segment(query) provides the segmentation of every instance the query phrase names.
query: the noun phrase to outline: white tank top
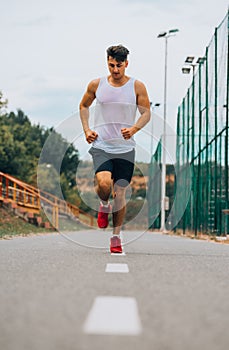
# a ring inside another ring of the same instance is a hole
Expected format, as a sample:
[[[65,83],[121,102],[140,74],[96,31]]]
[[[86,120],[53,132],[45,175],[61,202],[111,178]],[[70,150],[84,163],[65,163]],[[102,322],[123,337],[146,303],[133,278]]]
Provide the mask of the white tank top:
[[[135,142],[133,137],[128,140],[124,139],[121,133],[121,128],[130,127],[134,124],[135,120],[137,107],[136,104],[136,96],[134,86],[135,78],[130,78],[127,83],[120,87],[115,87],[109,84],[107,76],[100,79],[100,81],[96,93],[96,102],[94,118],[94,130],[98,133],[98,137],[93,143],[93,147],[101,149],[109,153],[123,153],[131,151],[135,146]]]

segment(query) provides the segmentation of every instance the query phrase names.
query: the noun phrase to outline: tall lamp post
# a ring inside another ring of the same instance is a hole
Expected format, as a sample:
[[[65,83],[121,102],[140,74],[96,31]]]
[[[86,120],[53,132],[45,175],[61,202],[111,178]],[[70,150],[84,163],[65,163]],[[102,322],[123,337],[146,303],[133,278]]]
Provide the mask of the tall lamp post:
[[[154,120],[153,116],[152,114],[151,122],[151,141],[150,154],[152,158],[153,152],[153,135],[154,131],[153,128],[154,130],[153,124],[153,120]],[[160,103],[156,103],[150,102],[150,105],[152,113],[153,115],[153,113],[155,109],[156,108],[160,106]]]
[[[157,37],[158,38],[164,38],[165,40],[165,58],[164,79],[164,100],[163,127],[162,148],[162,170],[161,174],[162,178],[161,183],[161,231],[165,233],[165,217],[166,205],[165,200],[166,202],[166,138],[167,106],[167,70],[168,48],[168,38],[175,35],[180,30],[176,29],[172,29],[167,31],[159,33]]]

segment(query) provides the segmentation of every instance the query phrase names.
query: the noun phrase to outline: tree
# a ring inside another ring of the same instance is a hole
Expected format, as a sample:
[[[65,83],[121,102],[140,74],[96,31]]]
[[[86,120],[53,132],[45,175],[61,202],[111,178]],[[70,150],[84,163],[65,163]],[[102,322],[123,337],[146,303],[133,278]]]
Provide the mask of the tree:
[[[75,185],[75,176],[77,168],[79,161],[78,151],[76,149],[73,145],[68,143],[63,137],[54,130],[51,130],[42,150],[41,153],[39,162],[41,163],[51,164],[56,170],[60,174],[64,174],[69,183],[69,186],[72,187]]]
[[[46,192],[48,192],[56,196],[59,194],[59,177],[57,172],[55,168],[49,164],[45,164],[45,163],[38,167],[38,174],[37,172],[38,180],[38,185],[40,189]],[[49,180],[52,179],[52,181]]]
[[[57,182],[56,177],[59,177],[59,181],[63,194],[67,201],[69,197],[72,203],[78,203],[79,200],[74,189],[75,183],[76,172],[79,161],[78,152],[74,145],[69,143],[58,133],[53,128],[47,129],[38,125],[32,125],[29,119],[22,110],[18,110],[17,113],[11,112],[8,114],[0,114],[0,170],[16,177],[37,187],[37,180],[38,162],[41,166],[41,173],[47,190],[54,194],[57,190],[56,184]],[[1,106],[7,105],[3,100],[2,93],[0,96]],[[50,174],[49,182],[54,182],[51,184],[46,181]],[[50,165],[53,171],[48,170]],[[60,193],[60,185],[58,189]]]
[[[3,96],[3,95],[1,91],[0,92],[0,116],[5,112],[4,109],[7,108],[8,101],[6,98],[4,101]]]

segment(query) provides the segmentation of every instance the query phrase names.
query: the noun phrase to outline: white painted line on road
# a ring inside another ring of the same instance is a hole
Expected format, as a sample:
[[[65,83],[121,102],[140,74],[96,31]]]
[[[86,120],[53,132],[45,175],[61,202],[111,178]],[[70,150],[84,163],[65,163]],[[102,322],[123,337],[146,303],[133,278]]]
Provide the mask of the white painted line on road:
[[[138,309],[136,299],[131,297],[103,296],[98,296],[94,301],[93,305],[89,313],[84,325],[84,332],[88,334],[125,335],[139,335],[142,331],[140,319],[138,313]]]
[[[124,251],[121,253],[111,253],[112,256],[125,256],[126,255]]]
[[[106,266],[106,268],[105,272],[124,273],[128,273],[129,271],[128,265],[127,264],[115,263],[109,263]]]

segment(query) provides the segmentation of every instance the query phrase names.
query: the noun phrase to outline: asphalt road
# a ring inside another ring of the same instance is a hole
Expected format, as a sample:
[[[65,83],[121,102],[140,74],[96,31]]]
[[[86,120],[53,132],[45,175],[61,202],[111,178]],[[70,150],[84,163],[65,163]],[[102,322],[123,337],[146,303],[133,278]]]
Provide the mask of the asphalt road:
[[[135,350],[229,350],[229,245],[158,234],[154,233],[124,232],[124,242],[134,239],[132,243],[125,245],[125,255],[110,255],[106,248],[109,238],[109,232],[85,231],[67,235],[72,242],[58,234],[51,234],[0,241],[0,350],[100,350],[104,349]],[[106,272],[108,266],[113,269],[120,267],[126,271]],[[100,248],[90,248],[78,244],[95,246]],[[91,329],[87,324],[91,322]]]

